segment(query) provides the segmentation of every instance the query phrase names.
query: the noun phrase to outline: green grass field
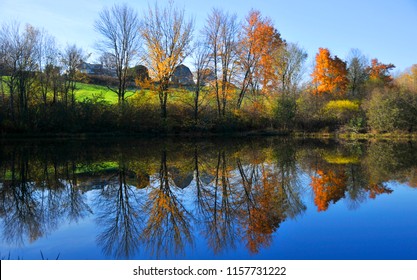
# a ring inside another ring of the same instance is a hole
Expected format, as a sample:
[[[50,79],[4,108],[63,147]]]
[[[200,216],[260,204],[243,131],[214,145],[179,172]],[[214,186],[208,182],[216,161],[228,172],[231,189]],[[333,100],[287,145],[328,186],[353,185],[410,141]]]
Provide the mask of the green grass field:
[[[116,104],[118,101],[118,97],[116,93],[107,88],[108,87],[98,85],[81,83],[77,83],[77,89],[75,92],[76,100],[81,102],[87,99],[98,100],[102,100],[107,102],[111,104]],[[131,90],[126,93],[126,98],[130,97],[135,94],[135,93],[136,92]]]
[[[117,94],[109,89],[105,86],[98,85],[92,84],[81,83],[77,83],[77,88],[75,92],[76,100],[81,102],[87,99],[100,101],[101,100],[107,102],[111,104],[117,104],[118,100]],[[144,102],[150,104],[150,103],[158,105],[157,93],[147,90],[141,90],[129,89],[124,97],[128,100],[136,99],[137,102]],[[170,93],[170,99],[172,103],[180,102],[182,105],[181,101],[188,100],[190,103],[194,95],[190,91],[182,89],[173,89]]]

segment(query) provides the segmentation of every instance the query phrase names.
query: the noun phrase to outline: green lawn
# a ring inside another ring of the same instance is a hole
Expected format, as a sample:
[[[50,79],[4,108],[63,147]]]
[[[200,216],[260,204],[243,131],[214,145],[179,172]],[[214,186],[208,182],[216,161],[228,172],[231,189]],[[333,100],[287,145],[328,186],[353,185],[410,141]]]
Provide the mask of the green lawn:
[[[86,99],[96,99],[100,100],[101,99],[112,104],[116,104],[118,101],[118,97],[116,93],[108,89],[107,87],[98,85],[81,83],[77,83],[77,89],[75,92],[76,100],[79,101],[83,101]],[[131,96],[135,94],[135,91],[128,91],[125,96],[126,98]]]
[[[110,104],[118,104],[118,98],[117,94],[105,86],[94,84],[80,83],[80,82],[76,84],[75,97],[76,101],[81,102],[85,101],[87,99],[97,101],[104,101]],[[143,90],[129,89],[124,97],[128,100],[136,99],[136,103],[142,103],[158,105],[159,99],[158,101],[157,93],[147,90]],[[190,102],[192,101],[192,93],[187,90],[174,90],[174,91],[170,93],[170,97],[171,103],[179,103],[183,104],[182,101],[187,100]],[[3,79],[7,79],[7,77],[3,77]]]

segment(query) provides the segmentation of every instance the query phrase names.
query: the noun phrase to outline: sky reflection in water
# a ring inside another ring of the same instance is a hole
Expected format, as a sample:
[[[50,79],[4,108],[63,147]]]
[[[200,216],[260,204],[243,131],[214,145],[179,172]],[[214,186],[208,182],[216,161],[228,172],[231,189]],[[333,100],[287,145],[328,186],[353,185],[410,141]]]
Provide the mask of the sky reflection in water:
[[[161,259],[417,259],[417,151],[415,143],[330,143],[267,138],[263,139],[228,139],[207,141],[141,140],[106,141],[95,143],[89,141],[4,144],[0,150],[0,216],[1,222],[0,257],[15,259]]]

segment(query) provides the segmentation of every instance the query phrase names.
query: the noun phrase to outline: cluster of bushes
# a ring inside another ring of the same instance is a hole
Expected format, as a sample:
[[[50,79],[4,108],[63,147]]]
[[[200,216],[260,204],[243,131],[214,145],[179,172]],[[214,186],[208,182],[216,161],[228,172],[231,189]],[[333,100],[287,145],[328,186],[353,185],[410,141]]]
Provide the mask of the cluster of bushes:
[[[395,86],[372,89],[364,99],[349,99],[329,100],[325,98],[311,95],[306,93],[301,95],[296,101],[295,110],[292,116],[291,124],[294,129],[313,132],[328,132],[357,133],[391,133],[396,131],[409,132],[415,132],[417,120],[417,93]],[[286,123],[288,119],[288,111],[284,114],[278,115],[277,122]]]
[[[265,122],[258,118],[254,118],[249,112],[228,112],[223,118],[217,118],[216,111],[209,108],[201,113],[197,121],[193,118],[192,110],[177,103],[173,103],[168,106],[169,113],[166,119],[161,118],[159,106],[155,103],[143,104],[139,106],[133,102],[126,102],[122,105],[112,104],[103,100],[86,99],[68,107],[64,102],[59,102],[45,106],[42,104],[30,105],[24,119],[20,117],[13,120],[6,109],[0,111],[0,134],[29,133],[145,133],[222,133],[246,131],[266,128],[272,126],[272,120]]]

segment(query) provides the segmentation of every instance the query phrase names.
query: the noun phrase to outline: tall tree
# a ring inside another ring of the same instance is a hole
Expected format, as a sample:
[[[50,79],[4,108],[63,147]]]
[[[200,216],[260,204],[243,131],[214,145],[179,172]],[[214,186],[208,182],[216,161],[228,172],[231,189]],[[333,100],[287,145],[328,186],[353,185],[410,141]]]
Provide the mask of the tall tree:
[[[369,68],[369,77],[372,82],[379,83],[383,85],[389,85],[393,80],[392,76],[388,73],[396,66],[393,64],[384,64],[378,61],[379,60],[375,58],[371,60],[371,65]]]
[[[143,23],[140,30],[142,36],[146,47],[146,52],[144,56],[144,60],[149,70],[149,74],[156,86],[160,103],[161,113],[162,119],[166,120],[167,116],[167,108],[169,84],[175,70],[191,52],[191,43],[194,26],[193,20],[185,18],[184,10],[177,9],[172,2],[167,6],[161,9],[156,3],[154,7],[149,6],[147,11],[143,16]]]
[[[246,18],[242,28],[242,32],[240,33],[238,47],[240,77],[240,90],[237,103],[237,108],[241,108],[240,107],[248,89],[256,90],[260,87],[266,89],[268,85],[274,78],[274,73],[272,65],[272,55],[274,51],[280,47],[283,43],[280,35],[274,27],[270,19],[262,17],[259,11],[251,10]]]
[[[273,52],[273,66],[275,77],[272,84],[274,91],[278,92],[278,97],[276,101],[275,112],[275,117],[278,122],[277,125],[284,130],[291,129],[294,124],[297,108],[297,102],[298,94],[300,91],[300,83],[304,70],[304,64],[308,54],[296,44],[292,43],[285,43]]]
[[[73,106],[75,102],[75,97],[74,93],[76,88],[77,78],[77,72],[83,61],[85,61],[87,57],[82,49],[74,45],[68,45],[65,49],[62,55],[62,60],[63,66],[65,70],[64,75],[64,80],[63,97],[65,105],[67,106],[69,102]]]
[[[236,50],[238,29],[237,18],[235,14],[231,15],[218,9],[213,9],[211,13],[208,17],[203,32],[206,39],[206,43],[210,49],[211,66],[214,74],[214,90],[215,92],[218,116],[225,116],[228,100],[231,99],[231,93],[234,89],[232,85],[232,79],[236,73]]]
[[[37,80],[39,87],[41,98],[42,103],[46,106],[49,92],[54,88],[53,84],[60,80],[59,57],[59,51],[57,45],[56,47],[55,38],[48,34],[44,31],[41,31],[38,42],[37,51],[37,64],[38,68],[37,75]]]
[[[314,70],[311,75],[313,79],[313,84],[317,87],[313,94],[320,95],[325,94],[329,94],[335,96],[343,96],[346,92],[348,83],[346,63],[340,59],[336,55],[333,59],[328,49],[324,48],[319,48],[319,51],[316,56],[315,61],[315,65]]]
[[[116,4],[110,8],[105,8],[99,13],[99,17],[95,22],[94,26],[96,31],[103,37],[101,41],[99,41],[98,46],[99,50],[112,56],[115,64],[116,72],[118,83],[117,89],[112,89],[118,96],[118,100],[119,104],[124,104],[127,84],[128,68],[134,61],[137,56],[140,42],[139,30],[140,22],[137,13],[130,7],[125,4],[121,5]]]
[[[203,99],[202,94],[207,81],[210,77],[211,73],[210,69],[208,68],[209,60],[209,50],[207,46],[202,42],[197,42],[195,46],[194,45],[194,50],[192,56],[192,61],[194,69],[194,75],[195,81],[194,88],[193,109],[194,121],[197,122]]]
[[[17,109],[20,123],[21,122],[28,118],[28,107],[30,95],[30,88],[34,81],[34,74],[37,68],[37,61],[36,57],[38,53],[37,47],[40,35],[40,31],[31,25],[26,25],[23,31],[17,22],[9,24],[4,24],[0,31],[1,64],[3,64],[9,77],[5,81],[9,88],[10,96],[10,107],[12,120],[15,120],[15,105]]]
[[[273,56],[273,66],[275,73],[275,78],[276,88],[279,93],[286,96],[296,93],[298,89],[303,73],[304,68],[304,64],[307,58],[307,53],[295,43],[285,43],[279,48],[274,51]]]
[[[362,93],[365,83],[369,77],[368,65],[368,61],[364,55],[357,49],[352,49],[349,54],[347,59],[348,63],[348,74],[349,86],[348,84],[349,94],[353,97],[357,97]]]

